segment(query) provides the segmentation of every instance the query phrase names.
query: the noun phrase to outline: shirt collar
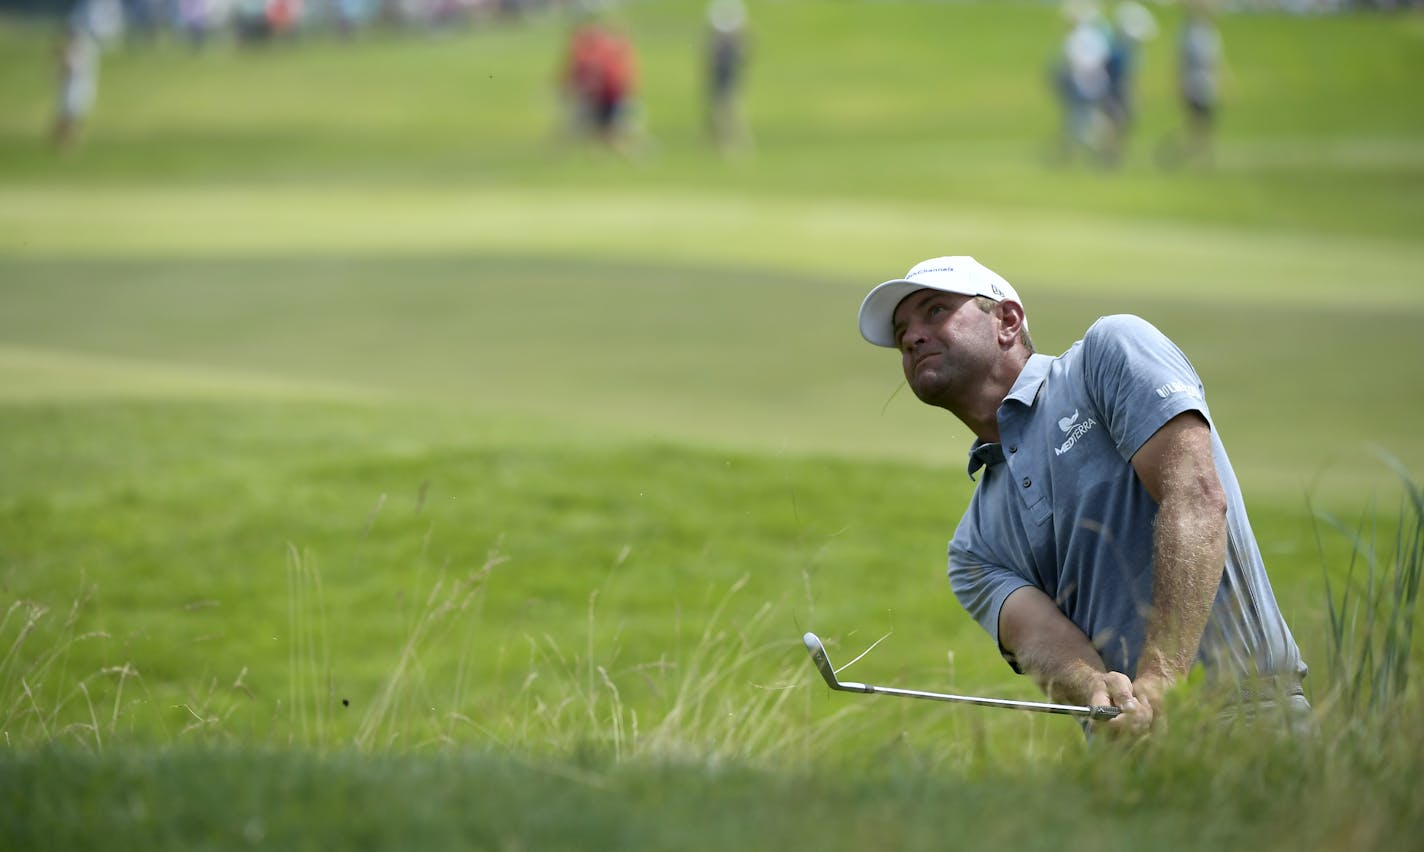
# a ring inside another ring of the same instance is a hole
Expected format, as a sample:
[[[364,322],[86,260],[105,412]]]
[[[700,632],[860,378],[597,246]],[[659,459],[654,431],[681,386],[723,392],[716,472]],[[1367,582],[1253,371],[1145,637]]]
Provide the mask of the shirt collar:
[[[1031,355],[1004,401],[1012,400],[1030,407],[1034,404],[1038,393],[1047,377],[1054,359],[1049,356],[1035,353]]]
[[[985,442],[981,439],[976,439],[969,452],[968,473],[971,480],[975,479],[975,475],[982,467],[996,465],[1004,460],[1001,444]]]
[[[1047,377],[1053,358],[1049,356],[1035,353],[1031,355],[1005,399],[1005,403],[1013,401],[1029,407],[1033,405],[1042,386]],[[994,465],[1004,460],[1004,455],[1000,444],[976,439],[969,451],[968,474],[972,480],[981,468]]]

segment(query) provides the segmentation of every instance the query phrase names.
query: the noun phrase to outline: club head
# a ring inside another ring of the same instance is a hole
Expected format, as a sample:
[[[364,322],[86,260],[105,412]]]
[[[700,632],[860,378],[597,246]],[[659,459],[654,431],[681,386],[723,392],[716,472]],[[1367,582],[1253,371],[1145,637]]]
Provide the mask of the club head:
[[[813,632],[806,632],[803,637],[803,641],[816,667],[830,688],[835,689],[841,689],[841,685],[828,658],[821,640]]]

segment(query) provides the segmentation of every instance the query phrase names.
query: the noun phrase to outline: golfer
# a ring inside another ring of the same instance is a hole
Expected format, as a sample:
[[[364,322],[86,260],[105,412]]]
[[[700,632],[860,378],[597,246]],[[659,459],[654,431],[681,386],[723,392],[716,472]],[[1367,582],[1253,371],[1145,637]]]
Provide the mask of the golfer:
[[[969,451],[968,473],[978,485],[949,546],[949,577],[955,597],[997,642],[1000,652],[1017,673],[1030,675],[1054,702],[1119,706],[1123,714],[1095,727],[1110,734],[1143,734],[1164,722],[1164,694],[1198,662],[1240,713],[1280,712],[1291,729],[1310,730],[1310,710],[1300,685],[1307,669],[1274,598],[1238,485],[1204,397],[1202,384],[1185,355],[1157,329],[1135,315],[1102,317],[1062,356],[1035,353],[1023,303],[1009,282],[968,256],[933,258],[870,290],[859,311],[859,331],[872,344],[900,349],[905,379],[921,402],[948,410],[978,436]]]

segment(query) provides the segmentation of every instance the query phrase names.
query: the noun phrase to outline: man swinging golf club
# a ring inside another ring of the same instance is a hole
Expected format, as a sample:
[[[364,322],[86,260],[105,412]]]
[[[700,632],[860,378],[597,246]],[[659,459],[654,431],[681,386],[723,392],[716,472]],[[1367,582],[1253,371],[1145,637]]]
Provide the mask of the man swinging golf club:
[[[869,343],[900,350],[905,379],[921,402],[946,409],[976,434],[967,465],[976,490],[949,546],[949,579],[956,598],[991,636],[1014,671],[1031,676],[1052,700],[1077,705],[1117,707],[1117,717],[1092,723],[1101,732],[1143,734],[1165,719],[1164,694],[1200,662],[1209,682],[1254,716],[1274,706],[1293,729],[1309,730],[1309,708],[1300,685],[1307,669],[1274,597],[1231,465],[1213,424],[1200,380],[1185,355],[1150,323],[1129,314],[1101,318],[1060,357],[1035,354],[1022,299],[1007,281],[970,257],[935,257],[872,289],[860,306],[859,329]]]

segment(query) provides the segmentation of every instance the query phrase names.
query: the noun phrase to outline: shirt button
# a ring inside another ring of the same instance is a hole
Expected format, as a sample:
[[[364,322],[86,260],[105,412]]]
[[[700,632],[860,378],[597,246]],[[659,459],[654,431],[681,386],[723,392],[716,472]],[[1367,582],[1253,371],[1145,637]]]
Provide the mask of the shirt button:
[[[1025,477],[1022,481],[1023,488],[1027,488],[1031,486],[1031,480],[1029,477]]]
[[[1017,452],[1017,446],[1015,445],[1010,445],[1009,450],[1010,453],[1012,454]]]

